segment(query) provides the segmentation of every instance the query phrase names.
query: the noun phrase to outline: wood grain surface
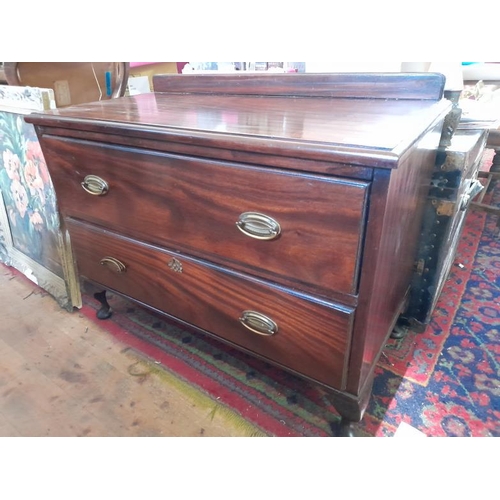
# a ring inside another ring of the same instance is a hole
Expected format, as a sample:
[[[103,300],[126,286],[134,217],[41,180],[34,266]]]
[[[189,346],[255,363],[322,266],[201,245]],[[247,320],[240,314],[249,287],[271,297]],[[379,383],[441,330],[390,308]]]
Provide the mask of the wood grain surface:
[[[173,250],[181,250],[292,286],[315,290],[322,295],[332,297],[331,292],[356,294],[360,247],[362,240],[368,183],[315,175],[290,173],[284,170],[246,167],[234,163],[215,162],[183,156],[161,154],[97,143],[44,136],[42,140],[45,154],[51,166],[52,179],[57,193],[59,206],[66,215],[94,222],[147,242],[164,245]],[[250,211],[265,214],[279,222],[282,231],[276,239],[267,241],[254,239],[239,231],[236,224],[242,214]],[[93,196],[82,190],[81,183],[88,174],[100,176],[109,184],[109,192],[103,196]]]
[[[318,303],[274,286],[214,267],[181,254],[174,253],[118,236],[108,231],[102,231],[88,224],[67,220],[66,224],[70,232],[81,276],[130,297],[261,355],[273,361],[304,374],[316,380],[340,389],[343,383],[353,310],[345,307]],[[253,310],[265,315],[277,323],[279,331],[271,337],[250,332],[238,320],[245,310]],[[126,266],[125,272],[117,273],[114,268],[99,264],[101,259],[109,256],[117,259]],[[174,257],[182,267],[182,271],[175,271],[168,265]]]

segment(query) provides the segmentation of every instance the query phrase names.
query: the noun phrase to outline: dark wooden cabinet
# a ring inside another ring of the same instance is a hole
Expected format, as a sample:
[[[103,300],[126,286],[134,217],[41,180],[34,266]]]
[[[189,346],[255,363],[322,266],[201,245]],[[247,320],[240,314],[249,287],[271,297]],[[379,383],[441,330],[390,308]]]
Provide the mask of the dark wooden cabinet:
[[[453,263],[464,224],[466,215],[471,203],[483,186],[477,178],[489,131],[483,130],[457,130],[446,148],[439,148],[430,187],[425,205],[422,225],[417,254],[417,263],[412,282],[409,304],[401,320],[402,324],[407,323],[414,330],[423,331],[430,322],[436,305]]]
[[[328,388],[344,423],[361,420],[369,399],[375,365],[397,320],[407,306],[423,212],[444,120],[452,105],[443,96],[444,76],[437,74],[166,75],[155,77],[155,93],[121,98],[32,115],[25,119],[35,125],[58,197],[58,203],[81,277],[152,307],[166,315]]]

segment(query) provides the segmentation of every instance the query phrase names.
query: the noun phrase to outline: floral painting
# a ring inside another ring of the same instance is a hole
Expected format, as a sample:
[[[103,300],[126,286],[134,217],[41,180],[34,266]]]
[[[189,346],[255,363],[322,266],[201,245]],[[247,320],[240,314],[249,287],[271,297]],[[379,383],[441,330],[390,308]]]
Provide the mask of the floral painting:
[[[54,271],[58,269],[58,258],[56,242],[59,229],[59,220],[54,191],[46,164],[33,126],[25,122],[22,114],[0,111],[0,189],[2,193],[14,247],[40,264]]]

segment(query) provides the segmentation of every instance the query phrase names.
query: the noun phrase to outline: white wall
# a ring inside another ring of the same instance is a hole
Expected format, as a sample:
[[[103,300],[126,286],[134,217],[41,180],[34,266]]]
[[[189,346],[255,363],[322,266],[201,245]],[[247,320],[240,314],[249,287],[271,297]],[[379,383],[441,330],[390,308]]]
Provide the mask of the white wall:
[[[463,79],[461,62],[306,62],[306,73],[323,72],[423,72],[435,72],[444,74],[446,78],[445,90],[461,90],[463,87]]]
[[[306,62],[305,64],[307,73],[338,72],[399,72],[401,69],[401,62]]]

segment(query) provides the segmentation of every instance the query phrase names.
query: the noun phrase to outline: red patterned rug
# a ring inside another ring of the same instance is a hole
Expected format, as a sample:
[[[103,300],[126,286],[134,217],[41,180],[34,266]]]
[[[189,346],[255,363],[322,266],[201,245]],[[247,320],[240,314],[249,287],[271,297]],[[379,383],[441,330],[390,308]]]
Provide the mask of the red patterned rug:
[[[385,369],[403,377],[407,380],[425,386],[429,383],[445,343],[451,332],[450,326],[455,319],[468,283],[474,270],[474,261],[485,225],[486,218],[483,213],[471,211],[468,215],[465,228],[462,234],[454,265],[444,286],[429,325],[424,332],[420,333],[411,330],[403,339],[389,341],[387,345],[380,363]]]

